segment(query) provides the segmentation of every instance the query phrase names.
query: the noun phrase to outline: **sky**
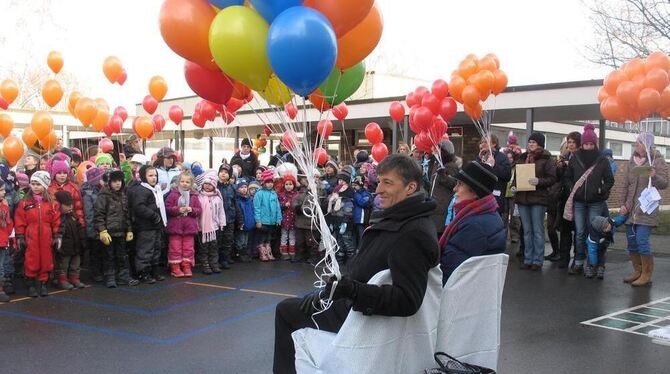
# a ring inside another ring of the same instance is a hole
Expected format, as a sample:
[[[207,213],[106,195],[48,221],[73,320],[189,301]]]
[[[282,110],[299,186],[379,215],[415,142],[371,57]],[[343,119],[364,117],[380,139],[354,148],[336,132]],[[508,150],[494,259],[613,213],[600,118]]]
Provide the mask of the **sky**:
[[[415,0],[411,2],[394,0],[377,0],[384,16],[384,33],[378,47],[368,59],[368,70],[374,70],[379,74],[401,75],[431,81],[438,78],[446,79],[468,53],[483,55],[492,52],[498,55],[502,68],[509,76],[509,86],[603,78],[610,69],[591,64],[584,56],[585,47],[593,37],[587,9],[580,0],[546,1],[519,0],[515,1],[475,0],[462,1],[442,0]],[[112,107],[123,104],[132,115],[136,104],[148,93],[148,82],[153,75],[161,75],[167,80],[169,87],[166,99],[193,95],[183,77],[183,59],[170,50],[160,35],[157,17],[163,0],[119,0],[111,1],[69,0],[0,0],[2,7],[0,14],[0,81],[8,68],[29,68],[46,69],[46,56],[52,49],[61,52],[65,59],[64,70],[77,77],[79,90],[89,97],[104,97]],[[109,84],[102,72],[102,61],[110,54],[119,57],[128,73],[128,80],[123,87]],[[389,92],[388,96],[405,94],[401,92]]]

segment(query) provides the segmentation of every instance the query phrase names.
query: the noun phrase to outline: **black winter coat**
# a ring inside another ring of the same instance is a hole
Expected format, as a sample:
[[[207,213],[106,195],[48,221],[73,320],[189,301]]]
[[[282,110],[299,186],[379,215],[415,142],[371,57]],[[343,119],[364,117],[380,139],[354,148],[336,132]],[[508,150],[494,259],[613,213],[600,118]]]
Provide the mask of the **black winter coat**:
[[[260,164],[255,154],[251,152],[249,157],[246,160],[241,158],[239,152],[231,158],[230,165],[237,165],[241,167],[242,172],[241,176],[250,179],[255,178],[255,172],[257,168],[258,168]]]
[[[454,194],[453,190],[456,184],[456,179],[452,178],[460,171],[454,160],[444,164],[444,168],[439,168],[438,162],[432,162],[430,166],[429,172],[431,176],[431,196],[434,200],[437,206],[431,217],[438,237],[439,237],[445,228],[446,212]]]
[[[127,232],[132,231],[132,227],[126,194],[122,191],[114,192],[108,188],[103,188],[97,198],[95,204],[94,209],[95,213],[94,220],[95,229],[97,233],[107,230],[112,237],[121,237],[125,236]]]
[[[492,172],[498,179],[496,184],[494,190],[500,191],[500,195],[494,193],[494,195],[498,201],[505,198],[504,197],[507,188],[507,184],[511,178],[511,167],[508,162],[507,157],[504,153],[497,149],[495,149],[493,155],[495,162]]]
[[[439,252],[434,226],[430,217],[436,206],[435,202],[426,198],[425,193],[419,192],[388,209],[374,213],[359,245],[359,251],[349,266],[348,276],[354,280],[360,282],[358,292],[352,306],[354,310],[359,311],[366,315],[410,316],[416,313],[422,303],[426,290],[429,270],[438,264]],[[368,285],[367,282],[377,273],[390,268],[393,285]]]
[[[575,184],[590,167],[595,163],[595,166],[592,172],[581,187],[576,190],[574,197],[575,201],[591,203],[606,201],[614,184],[614,178],[608,160],[604,156],[599,155],[592,164],[587,164],[584,157],[584,151],[581,149],[574,154],[569,163],[564,180],[569,185],[567,187],[571,190]]]
[[[133,230],[136,232],[156,230],[161,230],[165,227],[158,207],[152,192],[140,184],[137,184],[129,189],[127,193],[128,199],[128,203]]]
[[[79,221],[75,213],[70,213],[68,214],[61,214],[59,233],[62,237],[61,252],[63,256],[68,256],[81,255],[84,251],[86,247],[86,231]]]

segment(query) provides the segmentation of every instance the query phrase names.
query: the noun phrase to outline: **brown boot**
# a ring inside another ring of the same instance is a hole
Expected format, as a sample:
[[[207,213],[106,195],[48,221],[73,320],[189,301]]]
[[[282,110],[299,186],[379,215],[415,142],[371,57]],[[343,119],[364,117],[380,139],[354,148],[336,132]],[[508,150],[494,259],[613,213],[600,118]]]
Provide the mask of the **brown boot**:
[[[650,286],[652,282],[651,280],[653,269],[653,256],[640,256],[641,260],[642,272],[639,278],[630,285],[635,287]]]
[[[626,283],[631,283],[637,280],[641,275],[642,270],[641,263],[641,256],[637,253],[630,253],[630,255],[629,255],[631,263],[633,267],[633,271],[629,276],[624,278],[623,281]]]

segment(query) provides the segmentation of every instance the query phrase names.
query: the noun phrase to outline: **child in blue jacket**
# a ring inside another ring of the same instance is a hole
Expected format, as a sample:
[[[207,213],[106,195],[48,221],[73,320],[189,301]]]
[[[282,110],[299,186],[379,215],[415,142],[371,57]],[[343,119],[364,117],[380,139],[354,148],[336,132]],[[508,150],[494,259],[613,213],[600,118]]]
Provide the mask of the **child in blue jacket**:
[[[273,173],[272,170],[266,170],[261,174],[262,189],[256,192],[253,200],[254,210],[254,214],[259,245],[258,249],[261,261],[275,261],[270,244],[272,240],[272,233],[275,229],[275,226],[279,226],[282,221],[282,215],[280,206],[278,196],[274,189]]]
[[[353,179],[352,184],[354,191],[353,203],[354,203],[353,217],[354,229],[354,244],[357,249],[362,236],[364,231],[368,224],[371,212],[371,208],[373,204],[373,199],[371,194],[365,189],[366,180],[361,174]]]
[[[616,228],[626,222],[626,216],[622,215],[618,215],[613,218],[601,216],[597,216],[592,219],[589,229],[589,234],[586,241],[588,253],[588,260],[584,270],[585,277],[590,279],[595,276],[599,279],[603,280],[605,271],[605,253],[610,244],[614,242],[613,237],[613,233]]]
[[[240,178],[237,182],[236,187],[237,191],[236,198],[236,225],[235,244],[236,252],[240,254],[240,260],[243,262],[250,262],[252,254],[248,252],[247,247],[250,232],[255,228],[256,220],[255,222],[254,212],[253,199],[248,192],[248,181],[244,178]]]

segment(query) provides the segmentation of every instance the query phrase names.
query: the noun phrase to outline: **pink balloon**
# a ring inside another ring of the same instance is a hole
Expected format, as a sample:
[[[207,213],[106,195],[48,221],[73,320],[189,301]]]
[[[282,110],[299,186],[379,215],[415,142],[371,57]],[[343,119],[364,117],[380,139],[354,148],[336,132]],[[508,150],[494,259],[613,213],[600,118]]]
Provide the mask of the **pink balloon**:
[[[109,137],[111,137],[113,135],[113,131],[109,123],[103,127],[103,132]]]
[[[4,110],[7,110],[9,105],[7,101],[4,98],[0,97],[0,108]]]
[[[120,115],[116,114],[114,114],[110,119],[108,125],[112,133],[118,133],[121,131],[122,127],[124,121]]]
[[[456,115],[457,111],[457,105],[455,101],[452,97],[447,97],[441,100],[439,113],[443,120],[449,122]]]
[[[114,147],[112,140],[109,138],[102,138],[99,142],[98,146],[103,152],[107,153],[112,151]]]
[[[397,122],[401,122],[403,119],[405,115],[405,109],[403,105],[399,102],[395,101],[390,104],[389,111],[389,113],[392,119]]]
[[[125,122],[127,120],[128,116],[128,114],[125,108],[121,106],[117,107],[116,107],[113,114],[119,116],[122,120],[122,122]]]
[[[176,125],[180,125],[183,119],[184,113],[182,109],[182,108],[177,105],[174,105],[169,108],[169,117]]]
[[[284,110],[291,120],[293,120],[296,118],[297,114],[297,109],[293,103],[291,102],[290,102],[285,105]]]
[[[146,95],[143,101],[143,107],[147,113],[152,114],[154,113],[157,108],[158,104],[158,103],[155,98],[154,98],[150,95]]]
[[[157,132],[162,131],[166,123],[166,122],[165,118],[161,115],[159,114],[155,114],[152,119],[154,126],[154,131]]]
[[[196,94],[204,99],[220,104],[226,104],[230,98],[233,90],[234,80],[220,71],[207,70],[199,65],[186,60],[184,67],[184,73],[188,85]]]
[[[323,119],[318,123],[317,128],[317,135],[322,136],[327,139],[332,132],[333,128],[333,125],[331,121],[326,119]]]
[[[347,105],[343,102],[333,107],[331,111],[336,118],[341,121],[345,119],[348,115],[349,111]]]
[[[123,86],[127,79],[127,73],[125,69],[123,69],[122,73],[118,79],[117,78],[117,83],[122,86]]]

